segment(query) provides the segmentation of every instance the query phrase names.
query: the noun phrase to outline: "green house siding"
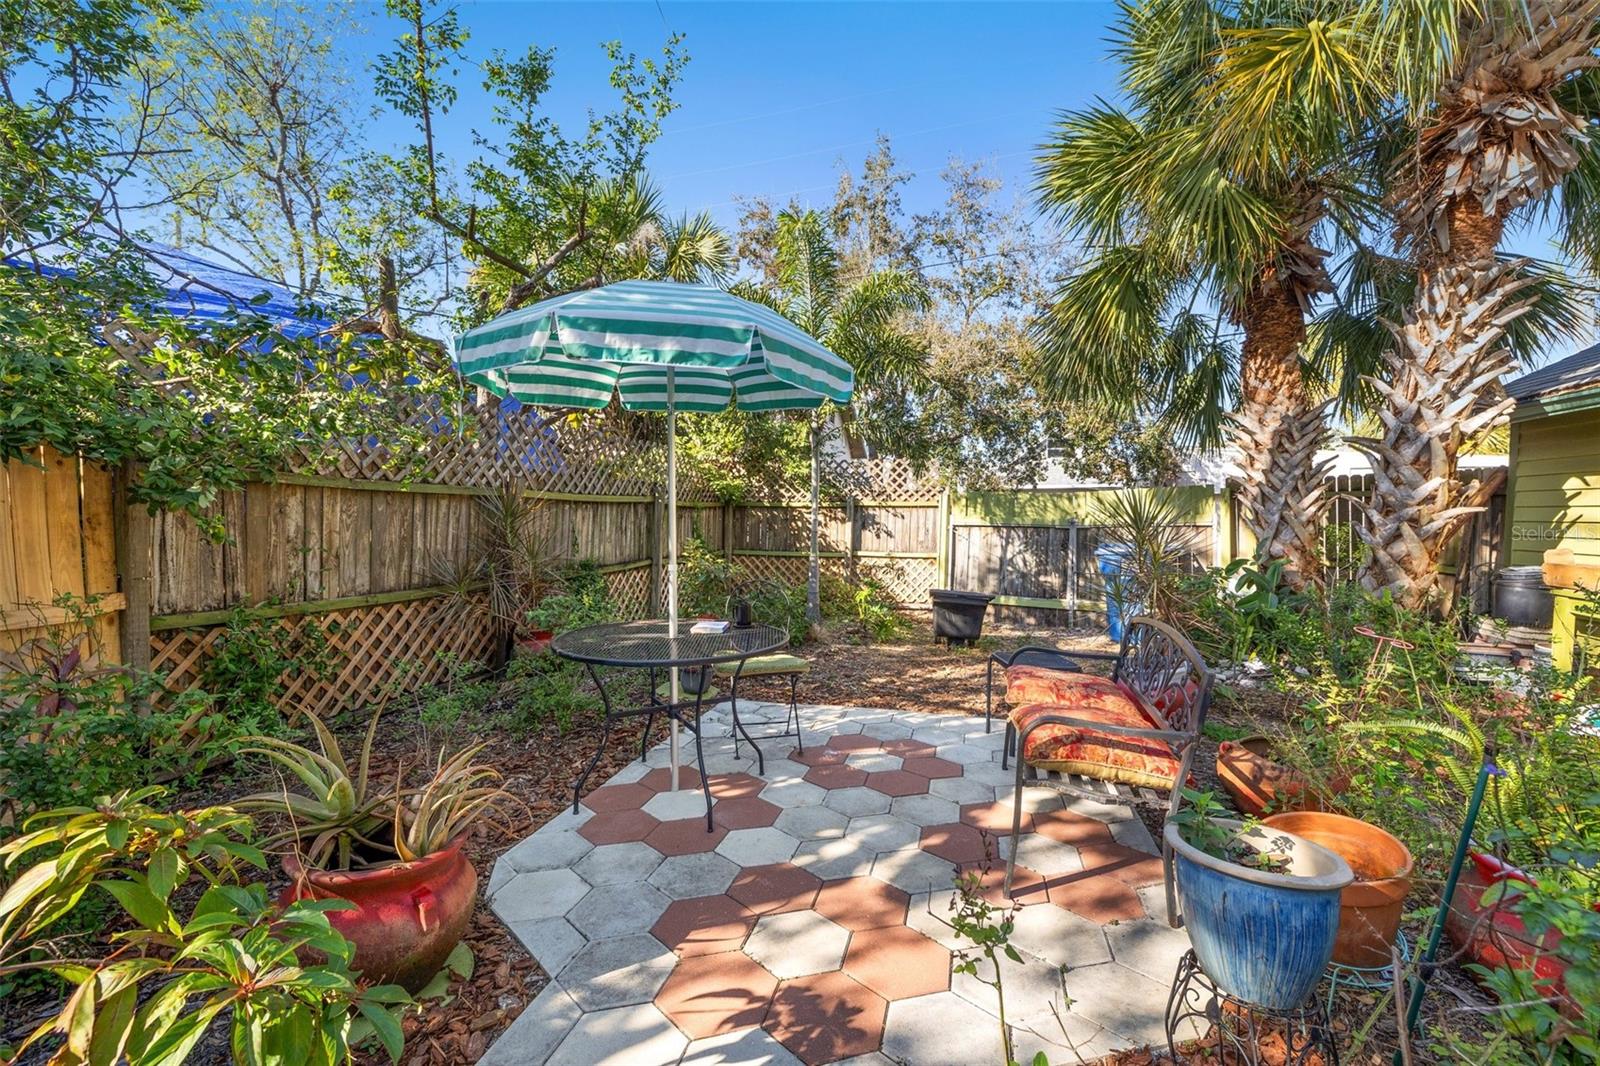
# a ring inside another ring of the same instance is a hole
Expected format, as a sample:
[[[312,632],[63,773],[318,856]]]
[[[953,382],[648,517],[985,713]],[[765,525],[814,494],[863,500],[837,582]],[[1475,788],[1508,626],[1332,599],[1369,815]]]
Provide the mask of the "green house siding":
[[[1513,421],[1507,531],[1507,565],[1536,565],[1543,562],[1544,551],[1558,547],[1571,549],[1582,563],[1600,564],[1600,410],[1590,409]]]

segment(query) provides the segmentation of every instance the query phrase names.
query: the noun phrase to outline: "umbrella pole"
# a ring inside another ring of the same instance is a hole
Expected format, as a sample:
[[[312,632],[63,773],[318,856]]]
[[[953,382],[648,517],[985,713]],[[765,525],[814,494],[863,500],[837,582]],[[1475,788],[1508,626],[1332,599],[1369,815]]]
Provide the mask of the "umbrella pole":
[[[808,620],[814,624],[821,622],[820,597],[819,509],[820,497],[820,475],[819,420],[814,412],[811,418],[809,438],[811,449],[810,519],[807,591],[808,596],[807,609]]]
[[[678,539],[675,434],[676,413],[674,371],[669,367],[667,371],[667,432],[668,558],[668,590],[667,601],[669,638],[678,637]],[[680,731],[677,719],[669,716],[670,730],[670,789],[675,792],[679,789],[680,766]],[[669,670],[670,683],[669,698],[675,706],[680,700],[680,675],[677,666]]]

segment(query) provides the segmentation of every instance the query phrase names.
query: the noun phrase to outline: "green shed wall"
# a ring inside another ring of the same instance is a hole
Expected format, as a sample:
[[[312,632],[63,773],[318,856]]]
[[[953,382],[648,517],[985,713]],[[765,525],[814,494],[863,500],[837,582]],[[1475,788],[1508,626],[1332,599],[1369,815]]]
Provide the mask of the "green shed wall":
[[[1570,548],[1582,563],[1600,564],[1600,408],[1553,415],[1539,415],[1512,423],[1511,465],[1505,565],[1539,565],[1546,549]]]

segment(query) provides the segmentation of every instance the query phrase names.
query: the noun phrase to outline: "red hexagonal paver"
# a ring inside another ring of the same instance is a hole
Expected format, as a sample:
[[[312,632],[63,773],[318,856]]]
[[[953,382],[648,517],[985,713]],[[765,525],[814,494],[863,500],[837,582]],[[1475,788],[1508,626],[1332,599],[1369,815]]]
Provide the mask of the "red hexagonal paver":
[[[640,810],[627,810],[623,811],[598,813],[578,827],[578,833],[596,845],[641,841],[661,824],[656,818]]]
[[[876,738],[862,734],[841,734],[832,736],[828,739],[826,746],[831,749],[848,752],[879,750],[883,742]]]
[[[810,908],[823,883],[817,876],[790,863],[780,863],[763,866],[745,868],[735,878],[727,894],[755,914],[764,915]]]
[[[873,877],[853,877],[828,882],[823,885],[813,905],[814,910],[847,929],[864,930],[904,924],[910,897],[901,889]]]
[[[639,809],[655,795],[655,791],[636,783],[606,785],[591,792],[583,797],[582,804],[595,812],[615,812]]]
[[[718,798],[713,809],[713,819],[716,824],[730,830],[772,826],[781,812],[780,808],[769,802],[753,796],[731,798]]]
[[[899,797],[926,794],[928,790],[928,778],[901,770],[868,773],[865,783],[867,787],[892,797]]]
[[[1164,879],[1164,867],[1159,857],[1114,842],[1079,845],[1078,850],[1086,870],[1107,874],[1133,887],[1139,887],[1160,882]]]
[[[957,864],[981,863],[987,858],[995,858],[989,852],[993,850],[992,841],[996,838],[990,837],[991,845],[986,849],[983,832],[976,827],[962,823],[950,823],[922,828],[920,843],[921,849]]]
[[[681,960],[656,996],[655,1003],[690,1039],[704,1038],[758,1025],[763,1021],[778,982],[770,973],[743,953],[735,951]]]
[[[949,951],[920,933],[902,925],[861,931],[853,935],[843,963],[843,971],[864,986],[887,1000],[903,999],[944,991],[949,988],[951,963]]]
[[[866,772],[846,765],[818,765],[807,771],[802,779],[825,789],[839,789],[864,785],[868,776]]]
[[[899,756],[903,759],[926,758],[935,757],[935,746],[909,738],[898,738],[882,742],[882,751]]]
[[[1145,915],[1143,904],[1128,885],[1108,874],[1086,871],[1049,878],[1046,882],[1050,902],[1101,924],[1139,919]]]
[[[984,804],[973,804],[963,805],[960,809],[961,821],[995,835],[1010,835],[1012,831],[1013,817],[1013,808],[1011,804],[998,801]],[[1021,832],[1025,834],[1032,831],[1031,815],[1024,810],[1021,819]]]
[[[866,1054],[881,1048],[887,1001],[841,971],[832,971],[780,982],[763,1025],[767,1031],[805,1064],[821,1064]]]
[[[1108,827],[1100,821],[1066,810],[1056,810],[1033,815],[1032,819],[1035,832],[1059,842],[1077,846],[1110,843],[1114,840]]]
[[[906,771],[930,779],[952,778],[961,776],[963,772],[961,765],[936,757],[903,757],[902,768]]]
[[[659,851],[665,856],[674,856],[703,853],[714,850],[727,834],[727,827],[715,826],[708,832],[704,818],[697,817],[662,822],[644,838],[643,842]]]
[[[675,901],[669,905],[651,929],[651,934],[682,958],[688,958],[738,950],[755,924],[756,916],[729,896],[719,895]]]
[[[844,764],[848,755],[847,751],[826,747],[812,747],[802,752],[798,750],[792,750],[787,757],[792,761],[811,767],[831,766]]]
[[[755,797],[766,785],[765,781],[749,773],[733,773],[711,774],[709,780],[713,797],[718,800]]]
[[[657,768],[648,772],[639,780],[638,784],[656,793],[669,791],[671,787],[670,768]],[[700,777],[697,770],[689,767],[680,767],[679,776],[679,789],[692,789],[700,787]]]

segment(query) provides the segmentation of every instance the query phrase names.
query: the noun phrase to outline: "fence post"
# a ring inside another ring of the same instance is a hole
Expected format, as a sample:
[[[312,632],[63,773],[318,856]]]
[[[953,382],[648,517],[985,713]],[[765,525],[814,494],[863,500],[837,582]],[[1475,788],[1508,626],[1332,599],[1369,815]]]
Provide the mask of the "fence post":
[[[662,517],[663,505],[659,495],[653,494],[652,498],[647,537],[650,549],[649,570],[649,590],[647,600],[649,616],[661,617],[662,528]]]
[[[953,537],[950,489],[946,487],[941,490],[938,515],[938,534],[936,544],[936,566],[938,575],[936,579],[939,587],[951,587],[953,583],[952,574],[952,543]]]
[[[144,505],[133,502],[129,490],[136,473],[135,463],[131,460],[123,463],[118,475],[116,496],[123,534],[117,538],[117,563],[125,602],[122,631],[123,662],[134,670],[148,670],[151,662],[150,623],[152,612],[151,579],[151,559],[153,544],[153,519]]]
[[[1075,517],[1068,520],[1068,534],[1067,569],[1066,595],[1069,627],[1075,627],[1077,623],[1078,523]]]

